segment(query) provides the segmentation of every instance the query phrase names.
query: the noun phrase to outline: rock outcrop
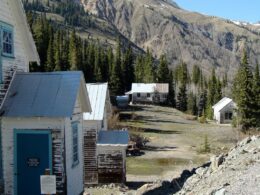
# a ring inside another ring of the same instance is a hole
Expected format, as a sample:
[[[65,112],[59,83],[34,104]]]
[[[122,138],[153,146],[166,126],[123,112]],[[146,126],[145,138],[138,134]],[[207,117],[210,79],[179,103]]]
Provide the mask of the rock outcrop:
[[[151,186],[144,192],[144,188],[142,188],[143,194],[166,194],[189,195],[235,195],[240,194],[249,195],[259,195],[260,189],[260,136],[253,136],[244,139],[234,147],[226,154],[211,157],[210,161],[202,166],[189,171],[190,170],[184,170],[180,177],[172,180],[172,182],[161,182],[159,186],[156,184],[157,189]]]

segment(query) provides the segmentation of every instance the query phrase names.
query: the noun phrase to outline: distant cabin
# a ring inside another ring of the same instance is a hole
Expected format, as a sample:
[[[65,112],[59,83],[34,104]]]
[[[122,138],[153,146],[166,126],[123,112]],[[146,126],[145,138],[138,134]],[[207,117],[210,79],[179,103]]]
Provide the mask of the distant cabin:
[[[219,124],[227,124],[231,123],[234,115],[235,115],[235,111],[236,105],[233,101],[232,99],[225,97],[222,99],[217,103],[213,106],[212,106],[214,113],[213,119]]]
[[[127,92],[126,95],[129,95],[132,103],[163,103],[167,101],[169,91],[169,87],[168,83],[133,83],[132,86],[131,91]]]
[[[91,108],[86,87],[84,78],[82,72],[55,72],[51,73],[16,73],[11,83],[6,97],[0,110],[1,118],[1,126],[3,162],[4,194],[16,194],[20,195],[31,194],[40,194],[40,175],[44,175],[46,169],[50,169],[52,175],[56,175],[57,194],[62,194],[77,195],[83,192],[83,124],[83,113],[91,112]]]

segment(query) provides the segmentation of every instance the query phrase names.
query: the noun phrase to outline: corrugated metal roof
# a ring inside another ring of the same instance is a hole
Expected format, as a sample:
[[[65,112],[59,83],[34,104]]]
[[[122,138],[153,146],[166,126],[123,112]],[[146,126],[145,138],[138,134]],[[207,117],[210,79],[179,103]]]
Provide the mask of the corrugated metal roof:
[[[86,84],[87,89],[88,91],[92,112],[90,113],[84,113],[84,120],[103,120],[106,98],[108,98],[107,89],[108,91],[108,84],[106,83],[92,83],[90,84]]]
[[[72,116],[77,96],[80,88],[81,80],[83,77],[83,73],[76,71],[74,72],[63,72],[41,73],[16,73],[12,82],[9,89],[6,100],[4,102],[0,112],[2,116],[15,117],[68,117]]]
[[[219,111],[225,107],[226,106],[233,101],[232,99],[225,97],[223,98],[217,103],[213,106],[212,107],[215,111]]]
[[[128,131],[100,131],[98,135],[98,145],[128,145],[129,140],[129,136]]]
[[[152,93],[156,91],[158,91],[160,93],[168,93],[169,89],[169,87],[168,83],[132,83],[132,86],[131,91],[130,91],[125,94],[142,93]]]

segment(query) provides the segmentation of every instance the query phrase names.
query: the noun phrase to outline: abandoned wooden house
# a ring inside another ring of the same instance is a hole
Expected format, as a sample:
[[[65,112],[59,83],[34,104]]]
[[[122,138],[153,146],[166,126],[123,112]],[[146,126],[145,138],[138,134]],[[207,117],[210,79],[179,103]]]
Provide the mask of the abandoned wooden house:
[[[128,131],[99,131],[98,136],[97,146],[98,160],[98,182],[101,183],[124,183],[126,180],[126,151],[129,140],[129,138]]]
[[[127,92],[126,95],[129,95],[132,103],[163,103],[167,100],[169,91],[169,87],[168,83],[132,83],[132,86],[131,91]]]
[[[0,111],[1,117],[1,126],[3,162],[4,193],[21,195],[30,194],[40,194],[40,175],[44,175],[46,169],[50,169],[52,175],[56,175],[57,194],[62,194],[77,195],[83,192],[83,141],[82,137],[83,131],[83,112],[91,112],[91,108],[83,74],[80,72],[54,72],[52,73],[16,73],[13,78]]]
[[[86,85],[88,91],[92,112],[90,113],[84,113],[83,117],[84,119],[84,130],[83,134],[84,140],[84,150],[83,154],[84,158],[84,181],[85,185],[90,184],[98,184],[97,161],[97,139],[98,131],[102,130],[106,130],[108,125],[108,117],[110,117],[112,111],[111,108],[109,92],[107,83],[91,83]]]
[[[219,124],[227,124],[232,122],[233,117],[235,113],[236,104],[234,103],[232,99],[225,97],[222,99],[217,103],[213,106],[212,107],[214,111],[213,113],[214,113],[213,119]]]
[[[84,159],[84,179],[85,185],[104,183],[121,183],[125,182],[125,178],[126,172],[125,167],[126,149],[128,142],[128,131],[107,131],[108,127],[108,119],[112,113],[109,92],[107,83],[98,83],[94,84],[86,84],[89,95],[92,112],[90,113],[84,113],[84,149],[83,153]]]

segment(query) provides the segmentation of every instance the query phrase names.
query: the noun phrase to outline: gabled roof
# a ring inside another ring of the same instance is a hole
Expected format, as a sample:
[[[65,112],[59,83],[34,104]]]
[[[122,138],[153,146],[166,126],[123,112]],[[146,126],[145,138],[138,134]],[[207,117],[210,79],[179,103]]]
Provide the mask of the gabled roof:
[[[169,87],[168,83],[132,83],[132,86],[131,91],[130,91],[125,94],[142,93],[152,93],[156,91],[160,93],[168,93],[169,89]]]
[[[100,145],[120,145],[127,146],[129,141],[129,136],[128,131],[99,131],[98,137],[98,141],[97,144]]]
[[[217,110],[217,112],[221,110],[226,106],[233,101],[232,99],[225,97],[223,98],[217,103],[213,106],[212,107],[216,112]]]
[[[108,89],[108,84],[106,83],[92,83],[90,84],[86,84],[87,89],[88,91],[92,112],[90,113],[84,113],[83,117],[85,121],[86,120],[103,120],[104,116],[104,112],[106,104],[106,101],[109,107],[110,105],[110,101]],[[107,109],[110,110],[110,108]]]
[[[41,73],[16,73],[11,83],[6,97],[0,110],[0,115],[7,117],[68,117],[72,116],[77,97],[79,93],[79,99],[83,112],[87,112],[91,111],[84,79],[83,73],[74,71],[76,72],[63,72]]]

